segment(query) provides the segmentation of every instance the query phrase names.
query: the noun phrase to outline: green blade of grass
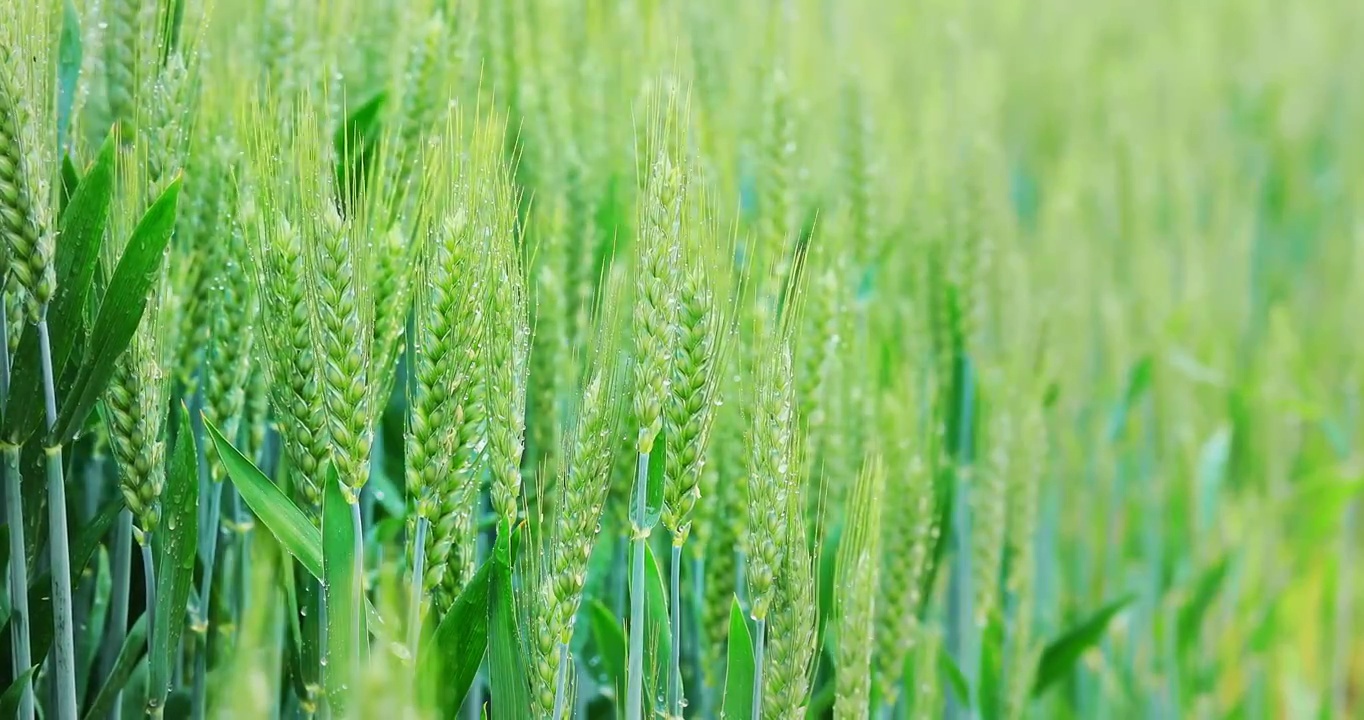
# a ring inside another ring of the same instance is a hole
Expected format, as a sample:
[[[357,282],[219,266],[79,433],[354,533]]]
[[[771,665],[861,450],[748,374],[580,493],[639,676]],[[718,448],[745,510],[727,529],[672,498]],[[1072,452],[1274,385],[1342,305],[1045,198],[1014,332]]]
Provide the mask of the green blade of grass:
[[[38,666],[33,666],[20,673],[0,697],[0,717],[18,717],[19,707],[24,690],[32,677]]]
[[[54,374],[60,376],[73,350],[77,346],[88,296],[98,265],[111,203],[115,169],[116,147],[115,137],[111,133],[104,142],[95,162],[77,185],[62,217],[55,257],[57,289],[48,307],[49,338]],[[3,425],[4,436],[17,443],[29,437],[44,420],[43,389],[38,336],[31,325],[26,325],[12,363],[11,387]]]
[[[346,500],[334,467],[329,470],[323,495],[322,544],[324,591],[327,616],[324,680],[328,698],[334,713],[344,716],[349,698],[349,689],[360,652],[356,621],[360,600],[356,574],[355,541],[351,504]]]
[[[494,563],[488,562],[482,565],[438,624],[430,642],[423,643],[418,658],[419,678],[437,682],[437,686],[429,691],[439,708],[457,708],[463,700],[473,682],[488,647],[488,604],[491,573]]]
[[[129,632],[108,677],[104,679],[104,683],[94,701],[83,716],[84,720],[93,720],[106,717],[142,659],[146,643],[146,616],[144,612],[138,619]]]
[[[242,499],[288,553],[299,561],[312,576],[321,580],[324,575],[322,542],[322,534],[298,507],[247,458],[231,444],[211,422],[205,420],[204,425],[229,477]]]
[[[725,720],[752,720],[755,668],[753,643],[745,615],[736,595],[731,604],[725,685],[721,717]]]
[[[490,676],[492,691],[492,702],[500,718],[530,719],[529,683],[515,603],[515,593],[512,580],[512,555],[509,525],[504,521],[500,526],[493,555],[490,582],[488,611]]]
[[[53,638],[53,616],[50,572],[43,572],[30,579],[28,593],[30,624],[31,657],[38,659],[46,657]],[[91,559],[100,546],[102,539],[111,527],[124,506],[123,500],[120,496],[109,501],[86,523],[70,547],[70,569],[73,586],[77,583]],[[0,635],[8,638],[11,634],[8,623]]]
[[[658,701],[665,696],[667,676],[671,655],[671,621],[668,603],[668,588],[651,546],[646,545],[646,588],[646,610],[645,614],[646,632],[646,667],[650,688],[646,703],[655,706],[657,712],[666,715],[666,703]]]
[[[49,448],[68,444],[83,426],[87,417],[112,377],[116,362],[128,345],[141,322],[151,292],[157,281],[166,249],[174,228],[181,180],[177,177],[148,209],[135,228],[111,278],[91,331],[75,382],[64,396],[58,420],[48,432],[46,443]]]
[[[591,626],[594,645],[592,649],[595,654],[587,659],[588,665],[602,668],[601,679],[611,683],[617,699],[621,699],[625,683],[627,642],[622,623],[612,614],[610,609],[599,600],[594,600],[588,605],[589,621]]]
[[[1134,599],[1129,596],[1110,603],[1094,613],[1047,645],[1039,661],[1032,693],[1034,697],[1040,696],[1052,685],[1067,675],[1084,652],[1101,640],[1110,621]]]
[[[198,489],[197,456],[187,410],[180,412],[180,428],[170,460],[162,502],[167,532],[158,533],[157,586],[149,663],[148,689],[149,707],[163,707],[170,690],[172,669],[181,649],[180,641],[185,625],[188,600],[193,581],[198,532]]]
[[[112,574],[109,554],[101,547],[97,552],[95,567],[94,586],[82,639],[77,646],[78,659],[77,664],[77,683],[78,693],[83,693],[89,685],[89,678],[105,634],[106,621],[113,588]]]

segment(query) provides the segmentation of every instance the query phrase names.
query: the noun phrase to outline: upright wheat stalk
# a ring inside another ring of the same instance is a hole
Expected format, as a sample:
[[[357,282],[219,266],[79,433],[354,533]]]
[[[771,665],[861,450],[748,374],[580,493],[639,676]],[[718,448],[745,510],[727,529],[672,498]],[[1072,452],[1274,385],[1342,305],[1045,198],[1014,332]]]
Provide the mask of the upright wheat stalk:
[[[630,519],[632,531],[630,634],[628,656],[626,713],[629,720],[639,720],[643,714],[644,594],[645,547],[657,518],[649,517],[648,502],[650,457],[663,426],[663,407],[667,399],[675,333],[676,267],[687,175],[672,157],[666,144],[677,146],[674,134],[680,132],[675,117],[677,97],[670,94],[661,121],[661,133],[650,149],[654,152],[641,195],[640,230],[637,245],[637,281],[633,331],[636,348],[634,368],[634,409],[639,428],[636,443],[638,459]]]
[[[792,388],[792,359],[789,343],[783,334],[768,340],[761,353],[770,361],[759,369],[749,445],[748,546],[749,554],[745,572],[750,605],[750,614],[756,623],[754,643],[755,674],[754,678],[753,717],[762,717],[766,624],[773,600],[777,574],[784,563],[789,534],[788,500],[794,471],[792,456],[795,424],[795,412]]]
[[[871,659],[874,646],[874,624],[879,566],[881,507],[886,471],[878,457],[869,458],[854,488],[849,504],[839,551],[837,574],[839,591],[836,595],[838,630],[835,714],[841,718],[865,718],[869,717],[871,694]]]

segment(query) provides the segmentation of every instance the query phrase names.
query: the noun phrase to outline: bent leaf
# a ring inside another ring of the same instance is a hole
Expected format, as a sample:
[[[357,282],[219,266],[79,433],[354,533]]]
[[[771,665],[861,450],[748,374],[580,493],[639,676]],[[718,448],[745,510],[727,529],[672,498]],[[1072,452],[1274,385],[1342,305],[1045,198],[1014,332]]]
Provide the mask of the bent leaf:
[[[295,558],[314,578],[323,579],[322,533],[287,496],[248,459],[230,443],[212,423],[205,419],[204,426],[229,477],[242,499],[288,553]]]
[[[146,212],[134,230],[111,278],[94,323],[73,385],[65,394],[57,422],[49,432],[46,440],[48,447],[68,444],[73,439],[110,380],[117,361],[127,347],[141,322],[150,294],[158,279],[166,248],[174,228],[181,178],[176,178]]]
[[[1101,640],[1110,621],[1133,600],[1129,595],[1102,608],[1047,645],[1039,662],[1032,692],[1034,697],[1039,696],[1053,684],[1067,675],[1084,652]]]
[[[82,717],[86,720],[106,717],[134,672],[142,658],[146,643],[146,613],[140,616],[129,632],[109,674],[104,680],[99,692],[94,701]]]

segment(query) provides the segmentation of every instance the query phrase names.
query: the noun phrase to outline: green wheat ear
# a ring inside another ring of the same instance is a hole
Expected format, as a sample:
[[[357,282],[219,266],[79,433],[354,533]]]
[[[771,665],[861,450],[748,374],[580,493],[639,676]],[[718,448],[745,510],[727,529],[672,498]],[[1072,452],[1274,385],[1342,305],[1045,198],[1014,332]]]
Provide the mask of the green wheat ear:
[[[787,516],[791,477],[796,470],[792,463],[792,457],[796,417],[792,389],[792,362],[789,344],[783,336],[763,346],[762,356],[769,358],[768,363],[759,367],[748,448],[749,466],[747,542],[748,562],[746,574],[752,616],[759,621],[765,619],[771,604],[776,575],[783,562],[790,520]]]
[[[671,376],[665,419],[669,444],[665,466],[664,501],[661,521],[673,536],[673,544],[684,545],[691,531],[693,510],[702,496],[702,481],[712,430],[720,401],[719,372],[725,361],[728,318],[723,315],[722,301],[716,295],[724,289],[714,286],[721,275],[719,257],[725,247],[713,210],[713,204],[704,191],[696,191],[688,216],[688,231],[677,293]]]
[[[885,485],[885,469],[879,457],[868,458],[852,491],[839,548],[837,571],[839,592],[836,596],[836,614],[838,627],[835,713],[840,717],[868,718],[871,695],[871,670],[880,559],[881,507]]]
[[[518,515],[518,500],[521,490],[521,463],[525,439],[525,412],[530,336],[526,284],[516,237],[516,211],[518,200],[509,171],[492,148],[498,147],[503,136],[501,123],[484,119],[475,130],[476,157],[473,180],[479,199],[474,207],[477,236],[488,239],[487,252],[491,254],[490,288],[483,310],[489,323],[481,346],[486,377],[483,402],[488,422],[488,460],[492,478],[491,499],[494,512],[505,521],[514,522]]]
[[[46,85],[33,84],[32,67],[10,52],[8,44],[0,47],[0,232],[8,251],[8,271],[16,280],[24,300],[27,320],[36,324],[55,291],[56,278],[53,263],[55,240],[48,176],[55,164],[44,149],[45,133],[35,125],[49,118],[36,116],[35,107],[42,107],[35,94],[43,91]]]
[[[169,276],[163,273],[154,289],[143,319],[124,354],[118,358],[103,404],[103,417],[108,428],[111,452],[120,467],[119,488],[135,519],[137,539],[144,544],[158,528],[161,520],[160,496],[165,484],[165,430],[171,375],[169,368],[173,358],[168,347],[172,302]],[[110,216],[110,240],[103,248],[103,262],[110,275],[134,226],[149,204],[150,192],[147,142],[139,138],[123,153],[118,166],[119,195]]]
[[[777,574],[769,630],[771,651],[770,660],[770,679],[765,690],[765,706],[777,717],[802,717],[809,697],[816,653],[818,625],[818,606],[816,572],[818,557],[812,552],[805,519],[806,501],[803,480],[808,471],[804,451],[795,451],[793,465],[800,470],[792,474],[787,500],[788,527],[784,542],[783,562]]]

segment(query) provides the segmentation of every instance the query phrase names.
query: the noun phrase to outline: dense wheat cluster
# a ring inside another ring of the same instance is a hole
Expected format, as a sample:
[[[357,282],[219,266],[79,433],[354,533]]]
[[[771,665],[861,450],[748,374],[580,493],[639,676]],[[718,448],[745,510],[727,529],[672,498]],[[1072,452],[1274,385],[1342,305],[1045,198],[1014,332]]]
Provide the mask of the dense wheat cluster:
[[[1355,313],[1364,305],[1364,4],[1352,2],[985,0],[0,0],[0,461],[4,506],[0,717],[699,719],[1350,718],[1364,714],[1361,577],[1364,350]]]

